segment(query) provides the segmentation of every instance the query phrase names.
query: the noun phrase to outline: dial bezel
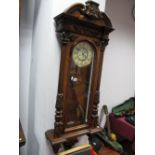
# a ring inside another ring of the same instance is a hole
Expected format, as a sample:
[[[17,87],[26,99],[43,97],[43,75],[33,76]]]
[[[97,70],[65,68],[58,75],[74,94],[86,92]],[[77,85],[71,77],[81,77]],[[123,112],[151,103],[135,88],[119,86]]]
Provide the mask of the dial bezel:
[[[72,57],[74,64],[78,66],[79,67],[83,67],[87,66],[91,64],[94,56],[94,52],[95,52],[94,48],[91,43],[90,43],[87,41],[81,41],[77,43],[72,49]],[[85,49],[84,47],[80,47],[82,48],[78,50],[80,51],[75,50],[78,48],[81,48],[79,47],[81,46],[85,46]]]

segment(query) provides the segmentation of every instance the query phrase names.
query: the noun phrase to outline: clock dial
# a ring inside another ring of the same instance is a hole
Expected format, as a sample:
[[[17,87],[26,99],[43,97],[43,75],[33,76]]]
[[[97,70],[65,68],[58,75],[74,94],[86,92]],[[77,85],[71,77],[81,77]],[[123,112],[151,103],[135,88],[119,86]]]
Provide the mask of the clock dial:
[[[75,64],[76,65],[79,67],[84,67],[90,64],[91,64],[93,55],[93,49],[91,45],[87,42],[82,42],[78,43],[73,49],[73,52],[72,57]]]

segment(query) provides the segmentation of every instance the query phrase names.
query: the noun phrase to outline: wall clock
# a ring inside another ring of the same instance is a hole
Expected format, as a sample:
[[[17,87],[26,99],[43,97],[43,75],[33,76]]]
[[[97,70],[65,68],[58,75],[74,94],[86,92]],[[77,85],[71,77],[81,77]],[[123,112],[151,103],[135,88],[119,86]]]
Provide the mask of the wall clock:
[[[98,109],[100,89],[100,82],[102,67],[103,57],[105,48],[109,41],[108,37],[109,33],[113,31],[112,25],[110,20],[105,13],[99,10],[99,4],[93,1],[87,1],[84,5],[80,3],[73,5],[68,9],[54,18],[56,25],[56,31],[61,48],[61,57],[59,79],[58,91],[56,103],[56,111],[55,118],[54,129],[49,130],[45,133],[47,138],[50,142],[53,147],[54,151],[57,152],[61,144],[66,144],[72,141],[77,137],[84,134],[90,134],[96,133],[102,131],[102,129],[98,124]]]

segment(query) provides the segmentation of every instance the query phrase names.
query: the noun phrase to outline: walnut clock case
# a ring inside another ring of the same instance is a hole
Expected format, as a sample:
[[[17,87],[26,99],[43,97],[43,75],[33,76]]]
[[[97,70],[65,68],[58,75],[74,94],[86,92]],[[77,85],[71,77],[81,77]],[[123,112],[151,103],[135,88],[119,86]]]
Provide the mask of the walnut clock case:
[[[77,137],[84,134],[91,134],[102,131],[102,128],[98,124],[98,109],[100,90],[100,83],[102,67],[104,51],[107,44],[109,40],[108,37],[109,33],[113,31],[112,25],[110,20],[107,15],[99,10],[99,4],[93,1],[87,1],[84,5],[80,3],[76,4],[72,6],[64,12],[55,17],[54,19],[56,23],[56,31],[61,47],[61,58],[58,91],[55,109],[56,109],[54,129],[49,130],[45,133],[47,138],[50,142],[53,147],[54,151],[57,152],[60,146],[60,144],[64,144],[71,141]]]

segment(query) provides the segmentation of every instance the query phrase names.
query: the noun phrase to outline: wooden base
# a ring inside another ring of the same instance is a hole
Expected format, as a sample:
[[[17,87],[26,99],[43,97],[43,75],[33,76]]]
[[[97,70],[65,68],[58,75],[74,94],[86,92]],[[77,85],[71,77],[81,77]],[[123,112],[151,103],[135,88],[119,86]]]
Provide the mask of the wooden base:
[[[49,141],[52,146],[55,153],[57,153],[62,143],[63,144],[69,144],[70,142],[74,140],[75,143],[76,140],[75,139],[79,136],[86,134],[93,134],[99,132],[101,132],[103,129],[99,127],[99,128],[88,129],[84,129],[79,131],[72,132],[63,134],[61,137],[57,138],[54,137],[54,131],[53,129],[46,131],[45,136],[46,134],[46,137]]]

